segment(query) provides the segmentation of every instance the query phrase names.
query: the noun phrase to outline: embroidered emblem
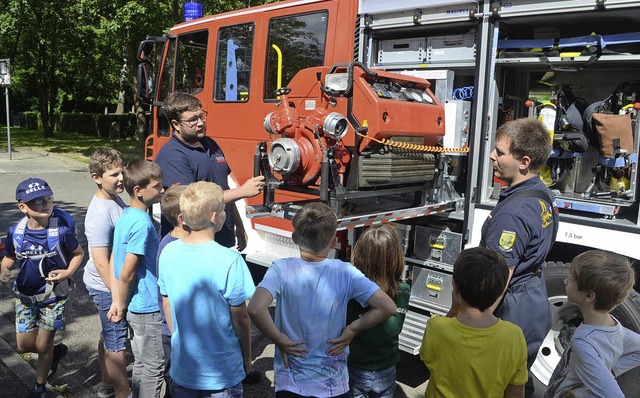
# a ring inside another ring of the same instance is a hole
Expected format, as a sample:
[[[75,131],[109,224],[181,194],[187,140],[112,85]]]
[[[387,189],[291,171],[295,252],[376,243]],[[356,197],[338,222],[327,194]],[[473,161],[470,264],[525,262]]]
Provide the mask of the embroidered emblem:
[[[499,246],[504,250],[510,250],[513,246],[515,242],[516,237],[516,233],[515,232],[507,231],[503,231],[500,237],[499,242]]]
[[[553,218],[552,213],[548,210],[545,202],[541,200],[539,200],[539,202],[541,206],[541,214],[542,228],[546,228],[548,226],[553,222]]]

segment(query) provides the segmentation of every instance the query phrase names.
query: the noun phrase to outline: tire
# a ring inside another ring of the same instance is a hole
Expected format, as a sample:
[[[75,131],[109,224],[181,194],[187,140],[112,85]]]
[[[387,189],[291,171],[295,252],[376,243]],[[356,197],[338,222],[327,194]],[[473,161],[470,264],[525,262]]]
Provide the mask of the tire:
[[[575,330],[583,320],[579,307],[568,302],[564,285],[564,279],[569,276],[570,270],[569,265],[561,262],[548,262],[544,274],[553,321],[551,330],[548,334],[539,350],[537,358],[530,370],[536,384],[536,392],[539,385],[546,386],[572,335]],[[622,325],[640,334],[640,295],[633,289],[628,298],[620,305],[612,311],[612,315],[616,317]],[[621,376],[619,382],[626,397],[638,397],[637,386],[624,382],[629,378],[626,374]]]

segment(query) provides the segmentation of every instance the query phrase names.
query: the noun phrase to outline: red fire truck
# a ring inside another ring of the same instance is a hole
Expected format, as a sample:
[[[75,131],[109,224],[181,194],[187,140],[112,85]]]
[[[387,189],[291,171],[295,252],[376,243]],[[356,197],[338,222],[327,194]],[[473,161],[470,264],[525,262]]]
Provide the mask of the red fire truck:
[[[171,135],[169,123],[162,115],[162,101],[171,91],[184,91],[199,97],[207,114],[207,133],[219,143],[232,170],[230,185],[237,186],[256,174],[267,177],[264,195],[237,203],[250,238],[246,260],[268,267],[273,259],[299,254],[291,238],[291,218],[303,203],[320,200],[329,204],[339,216],[339,243],[335,256],[348,259],[352,245],[365,227],[378,223],[393,223],[404,241],[407,275],[412,279],[411,305],[400,340],[401,348],[416,354],[428,316],[445,313],[451,304],[451,265],[461,249],[479,244],[481,227],[504,185],[494,178],[489,158],[497,126],[511,118],[553,116],[554,151],[542,175],[555,193],[561,212],[557,241],[549,257],[545,275],[555,321],[532,370],[536,378],[546,384],[566,344],[568,334],[582,320],[578,308],[566,302],[563,280],[568,272],[567,261],[590,247],[611,250],[639,260],[640,223],[637,162],[639,128],[635,120],[640,94],[632,90],[612,99],[619,82],[633,81],[640,64],[640,35],[631,28],[640,25],[640,1],[619,0],[558,2],[549,0],[509,2],[472,1],[290,0],[217,15],[207,16],[174,26],[166,35],[142,41],[139,52],[138,95],[152,106],[152,131],[146,142],[147,157],[152,160]],[[604,159],[595,143],[579,150],[565,145],[578,121],[562,124],[562,110],[581,101],[591,103],[599,100],[632,118],[631,127],[615,159]],[[640,298],[635,291],[614,313],[627,326],[640,332]],[[601,31],[591,34],[595,21]]]

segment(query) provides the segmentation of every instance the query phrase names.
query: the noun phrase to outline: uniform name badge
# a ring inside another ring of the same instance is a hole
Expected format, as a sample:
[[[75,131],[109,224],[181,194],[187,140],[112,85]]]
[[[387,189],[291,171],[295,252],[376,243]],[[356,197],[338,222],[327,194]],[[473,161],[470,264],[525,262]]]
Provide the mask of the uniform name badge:
[[[507,231],[502,231],[502,233],[499,240],[499,246],[504,250],[510,250],[513,246],[515,242],[516,237],[516,233],[515,232]]]

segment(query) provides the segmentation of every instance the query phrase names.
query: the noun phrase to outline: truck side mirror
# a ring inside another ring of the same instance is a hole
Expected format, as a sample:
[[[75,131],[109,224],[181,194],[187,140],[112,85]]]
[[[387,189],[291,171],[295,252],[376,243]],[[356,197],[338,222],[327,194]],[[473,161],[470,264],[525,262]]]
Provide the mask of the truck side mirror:
[[[137,53],[137,58],[140,62],[147,63],[151,63],[155,55],[155,40],[144,40],[140,42]]]
[[[143,104],[147,105],[151,104],[153,100],[154,90],[153,73],[152,69],[151,64],[147,63],[142,63],[138,65],[137,74],[137,94]]]

